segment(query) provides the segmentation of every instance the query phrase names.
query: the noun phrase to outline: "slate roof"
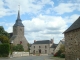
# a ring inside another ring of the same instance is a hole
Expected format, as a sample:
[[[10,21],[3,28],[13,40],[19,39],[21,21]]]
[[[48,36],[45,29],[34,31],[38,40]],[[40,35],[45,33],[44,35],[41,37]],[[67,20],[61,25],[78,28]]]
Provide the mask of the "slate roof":
[[[52,42],[49,40],[43,40],[41,41],[37,41],[32,44],[50,44]]]
[[[65,44],[65,41],[60,40],[61,43],[64,44]]]
[[[18,10],[18,14],[16,22],[13,27],[19,26],[24,27],[23,23],[22,25],[22,20],[20,18],[20,12]]]
[[[49,48],[56,48],[58,44],[54,44]]]
[[[64,33],[74,30],[80,28],[80,17],[70,26]]]
[[[10,37],[10,39],[13,35],[13,33],[9,33]]]
[[[14,40],[16,37],[16,35],[13,35],[10,40],[10,42]]]

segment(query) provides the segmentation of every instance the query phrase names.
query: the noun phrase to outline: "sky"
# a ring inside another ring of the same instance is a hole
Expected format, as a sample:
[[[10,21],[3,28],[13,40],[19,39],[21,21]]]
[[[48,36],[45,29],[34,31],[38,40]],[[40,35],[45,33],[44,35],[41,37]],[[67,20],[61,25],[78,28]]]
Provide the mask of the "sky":
[[[77,20],[80,15],[80,0],[0,0],[0,26],[3,26],[5,30],[9,33],[13,32],[13,25],[14,25],[17,18],[18,11],[19,9],[18,5],[20,5],[20,17],[24,26],[25,26],[25,36],[27,40],[29,43],[33,43],[35,39],[36,40],[47,40],[54,39],[54,43],[60,43],[58,42],[64,38],[64,36],[63,32],[68,28],[69,28],[72,23],[76,20]]]

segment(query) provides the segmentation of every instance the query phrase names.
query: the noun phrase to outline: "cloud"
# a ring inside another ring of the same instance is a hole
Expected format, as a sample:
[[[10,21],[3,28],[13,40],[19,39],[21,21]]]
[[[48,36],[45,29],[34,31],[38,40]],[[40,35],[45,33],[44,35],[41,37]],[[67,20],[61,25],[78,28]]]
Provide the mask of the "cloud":
[[[51,38],[55,38],[55,40],[59,40],[63,38],[63,34],[62,34],[67,27],[67,26],[63,18],[61,16],[48,16],[48,15],[41,15],[41,14],[38,16],[33,18],[32,20],[24,20],[23,23],[25,27],[25,35],[28,41],[31,41],[31,40],[44,40],[44,39],[51,39]],[[58,37],[56,38],[56,37]],[[60,34],[61,34],[61,35]],[[30,38],[31,37],[31,38]],[[29,40],[30,39],[30,40]]]
[[[74,4],[70,3],[61,3],[53,9],[55,10],[54,11],[58,13],[56,14],[62,14],[72,12],[75,10]]]
[[[23,0],[25,1],[21,0],[17,0],[13,1],[15,0],[12,0],[8,1],[10,0],[5,0],[6,4],[6,5],[10,10],[17,11],[18,9],[18,5],[20,5],[20,9],[22,14],[29,13],[34,13],[35,14],[41,11],[42,8],[47,4],[51,5],[52,7],[54,3],[52,2],[54,1],[48,0],[44,1],[46,0]]]
[[[78,14],[74,14],[70,16],[67,16],[64,18],[66,23],[68,24],[72,24],[74,22],[78,19],[80,15]]]

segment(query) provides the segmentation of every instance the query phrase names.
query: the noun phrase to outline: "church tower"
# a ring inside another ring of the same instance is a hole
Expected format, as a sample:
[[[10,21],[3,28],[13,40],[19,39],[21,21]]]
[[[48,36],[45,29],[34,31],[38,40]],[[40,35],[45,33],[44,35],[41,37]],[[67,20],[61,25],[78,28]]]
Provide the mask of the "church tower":
[[[24,35],[24,25],[22,24],[22,20],[20,18],[20,11],[18,9],[18,14],[15,24],[13,26],[13,35],[10,40],[12,42],[13,40],[13,45],[17,46],[15,45],[20,44],[23,46],[25,52],[28,48],[28,43]]]

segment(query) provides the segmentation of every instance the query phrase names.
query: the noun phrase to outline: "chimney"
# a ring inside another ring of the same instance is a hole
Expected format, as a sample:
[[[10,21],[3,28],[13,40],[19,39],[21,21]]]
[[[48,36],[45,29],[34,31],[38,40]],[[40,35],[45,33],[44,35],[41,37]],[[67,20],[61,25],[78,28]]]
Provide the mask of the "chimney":
[[[34,44],[36,41],[37,40],[34,40]]]
[[[52,45],[54,42],[52,38],[51,41]]]

